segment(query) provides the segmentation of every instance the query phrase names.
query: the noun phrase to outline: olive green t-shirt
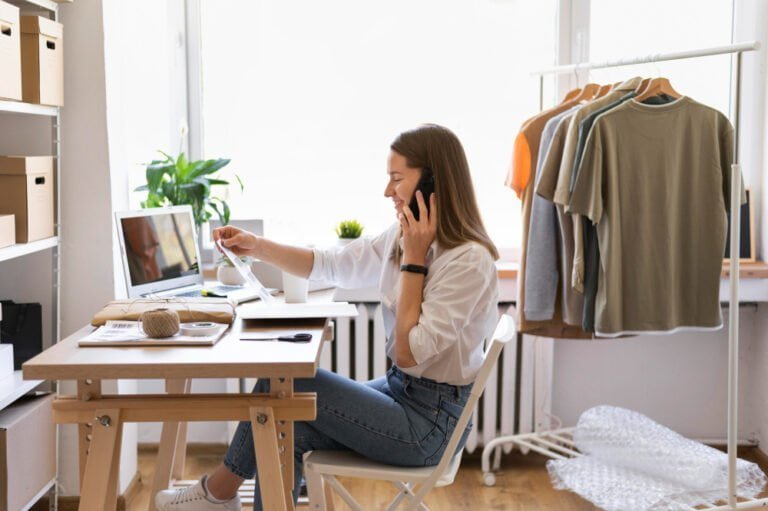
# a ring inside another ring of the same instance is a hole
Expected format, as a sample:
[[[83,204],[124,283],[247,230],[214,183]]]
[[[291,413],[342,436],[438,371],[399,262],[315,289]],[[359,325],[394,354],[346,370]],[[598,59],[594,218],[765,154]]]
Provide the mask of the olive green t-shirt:
[[[719,297],[719,288],[727,227],[726,218],[730,194],[730,168],[733,152],[733,128],[724,114],[686,97],[665,105],[647,105],[631,100],[598,117],[590,133],[570,199],[569,211],[585,215],[596,225],[601,261],[595,316],[595,330],[598,335],[610,336],[640,332],[665,332],[684,327],[716,329],[722,325]]]

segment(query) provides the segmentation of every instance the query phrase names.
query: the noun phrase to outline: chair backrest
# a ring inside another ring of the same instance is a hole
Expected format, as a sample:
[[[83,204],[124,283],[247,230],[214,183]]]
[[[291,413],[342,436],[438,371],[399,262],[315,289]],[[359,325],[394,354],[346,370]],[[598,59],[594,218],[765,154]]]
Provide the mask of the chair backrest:
[[[487,383],[489,376],[495,365],[504,346],[517,336],[517,331],[515,321],[511,315],[503,314],[500,319],[493,335],[493,340],[485,352],[484,361],[474,382],[470,396],[456,425],[443,455],[432,476],[426,481],[424,485],[434,484],[445,471],[450,463],[460,440],[474,410],[476,403],[483,392]]]

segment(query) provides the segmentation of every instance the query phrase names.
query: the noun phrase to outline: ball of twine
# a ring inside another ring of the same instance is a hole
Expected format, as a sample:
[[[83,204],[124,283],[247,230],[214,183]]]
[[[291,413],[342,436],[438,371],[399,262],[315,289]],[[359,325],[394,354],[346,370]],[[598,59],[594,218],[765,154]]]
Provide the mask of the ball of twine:
[[[174,310],[166,308],[160,308],[147,311],[141,314],[140,320],[143,331],[151,338],[165,338],[174,336],[179,331],[180,325],[180,321],[178,313]]]

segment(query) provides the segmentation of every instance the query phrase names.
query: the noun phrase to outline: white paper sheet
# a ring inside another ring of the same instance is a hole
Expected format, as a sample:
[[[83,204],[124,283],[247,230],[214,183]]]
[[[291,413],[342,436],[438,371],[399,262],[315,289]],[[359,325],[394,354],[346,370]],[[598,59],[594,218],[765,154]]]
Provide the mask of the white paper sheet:
[[[226,324],[219,324],[216,333],[206,336],[187,336],[179,335],[162,339],[154,339],[141,332],[136,321],[110,320],[87,336],[77,341],[80,347],[100,346],[213,346],[230,326]]]
[[[296,303],[284,303],[275,301],[270,303],[259,302],[242,305],[237,308],[237,316],[243,319],[282,319],[315,318],[356,317],[358,313],[355,306],[346,302],[318,302]]]

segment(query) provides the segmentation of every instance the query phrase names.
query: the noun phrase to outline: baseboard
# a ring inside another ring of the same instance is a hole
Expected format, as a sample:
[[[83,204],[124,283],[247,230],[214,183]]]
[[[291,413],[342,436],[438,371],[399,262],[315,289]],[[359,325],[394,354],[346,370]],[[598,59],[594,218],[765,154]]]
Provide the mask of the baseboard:
[[[768,453],[764,452],[759,445],[754,448],[754,455],[757,463],[765,470],[765,467],[768,467]]]
[[[129,484],[124,493],[118,497],[116,511],[127,511],[131,503],[141,490],[141,480],[139,472],[136,472]],[[80,500],[80,496],[58,496],[58,511],[78,511]],[[48,497],[46,496],[35,504],[30,511],[49,511]]]

